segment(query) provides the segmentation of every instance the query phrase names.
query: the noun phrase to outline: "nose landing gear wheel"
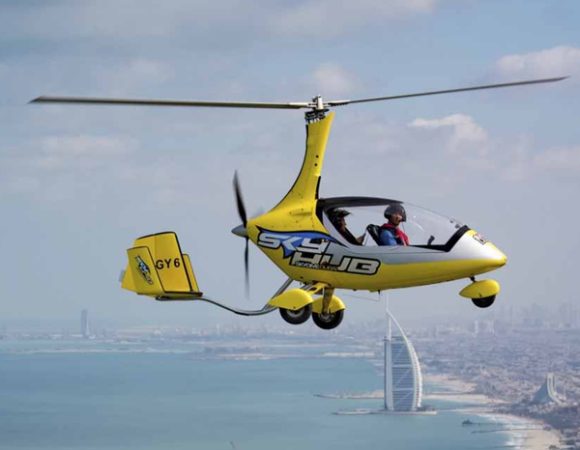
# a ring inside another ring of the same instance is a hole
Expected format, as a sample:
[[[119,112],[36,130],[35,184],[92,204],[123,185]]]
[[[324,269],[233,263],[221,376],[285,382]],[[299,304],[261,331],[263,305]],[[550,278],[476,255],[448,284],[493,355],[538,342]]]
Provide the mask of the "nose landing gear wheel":
[[[281,308],[279,310],[282,317],[286,322],[292,324],[296,325],[301,324],[305,322],[310,318],[312,311],[312,306],[309,304],[297,310],[293,310]]]
[[[495,295],[492,296],[480,298],[473,298],[472,301],[474,305],[480,308],[487,308],[491,306],[494,302],[496,297]]]
[[[312,318],[315,324],[319,327],[323,329],[329,330],[334,328],[338,326],[342,322],[344,314],[344,310],[340,310],[333,313],[323,314],[325,313],[312,313]]]

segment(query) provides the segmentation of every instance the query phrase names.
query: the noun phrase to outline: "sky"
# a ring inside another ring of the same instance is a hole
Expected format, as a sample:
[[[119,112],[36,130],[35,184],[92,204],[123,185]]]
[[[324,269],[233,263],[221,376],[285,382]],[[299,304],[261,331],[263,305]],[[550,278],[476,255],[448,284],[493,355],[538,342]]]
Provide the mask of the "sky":
[[[85,307],[92,317],[124,324],[171,324],[198,327],[220,324],[283,323],[279,317],[242,318],[205,304],[163,304],[121,290],[118,277],[126,262],[125,251],[137,236],[165,230],[175,230],[191,258],[200,287],[208,296],[242,308],[260,308],[286,278],[255,246],[251,250],[251,297],[244,298],[243,241],[229,232],[239,223],[232,188],[233,173],[238,170],[249,214],[270,209],[287,192],[303,160],[305,132],[302,112],[288,111],[41,105],[27,103],[41,94],[227,101],[307,101],[320,93],[325,99],[362,98],[565,75],[568,80],[555,84],[337,107],[322,177],[320,196],[362,195],[401,199],[458,219],[485,235],[508,255],[508,265],[489,276],[498,280],[503,289],[491,311],[481,311],[457,294],[467,281],[390,292],[391,306],[401,321],[435,322],[460,317],[472,320],[535,304],[544,307],[578,300],[576,257],[580,252],[578,197],[580,190],[580,30],[580,3],[572,0],[481,0],[362,0],[354,3],[325,0],[277,1],[114,0],[0,1],[0,203],[2,210],[0,225],[0,325],[25,320],[77,319]],[[381,304],[340,292],[348,307],[344,322],[354,324],[382,316]]]

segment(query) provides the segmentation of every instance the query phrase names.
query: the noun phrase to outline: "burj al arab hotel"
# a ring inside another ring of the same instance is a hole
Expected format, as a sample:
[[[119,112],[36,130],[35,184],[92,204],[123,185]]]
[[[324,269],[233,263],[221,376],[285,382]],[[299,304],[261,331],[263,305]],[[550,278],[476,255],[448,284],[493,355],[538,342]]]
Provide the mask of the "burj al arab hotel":
[[[422,376],[418,357],[412,344],[395,318],[387,307],[387,331],[384,341],[384,406],[386,411],[401,412],[413,412],[421,409],[422,393]]]

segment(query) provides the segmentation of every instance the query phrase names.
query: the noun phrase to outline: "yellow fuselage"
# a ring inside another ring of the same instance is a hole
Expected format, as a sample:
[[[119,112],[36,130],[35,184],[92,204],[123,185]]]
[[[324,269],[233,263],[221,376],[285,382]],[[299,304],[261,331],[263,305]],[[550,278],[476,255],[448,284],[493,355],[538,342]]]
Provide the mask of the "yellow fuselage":
[[[248,237],[290,278],[303,283],[321,282],[337,288],[374,291],[431,284],[469,277],[499,268],[506,263],[506,256],[490,242],[482,241],[473,230],[465,229],[457,236],[453,245],[445,251],[409,246],[402,247],[358,246],[334,243],[329,231],[321,221],[320,213],[317,209],[318,201],[318,188],[327,140],[334,114],[330,112],[326,118],[308,124],[305,158],[299,175],[294,184],[282,201],[269,212],[249,221],[246,228]],[[316,236],[318,241],[304,236]]]

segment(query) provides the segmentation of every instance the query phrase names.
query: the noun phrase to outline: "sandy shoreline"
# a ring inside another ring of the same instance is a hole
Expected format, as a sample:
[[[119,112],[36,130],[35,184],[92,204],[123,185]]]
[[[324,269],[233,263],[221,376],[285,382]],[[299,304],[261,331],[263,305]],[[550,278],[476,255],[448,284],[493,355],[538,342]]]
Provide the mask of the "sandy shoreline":
[[[425,399],[438,399],[465,404],[474,405],[462,409],[466,412],[482,416],[491,421],[496,421],[507,429],[499,432],[507,434],[509,438],[506,444],[522,450],[547,450],[552,445],[560,447],[560,433],[553,429],[545,429],[546,424],[538,420],[493,412],[493,406],[502,404],[502,401],[496,400],[482,394],[473,393],[475,385],[447,375],[424,374],[423,379],[428,383],[442,386],[446,391],[423,395]]]

